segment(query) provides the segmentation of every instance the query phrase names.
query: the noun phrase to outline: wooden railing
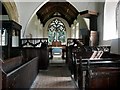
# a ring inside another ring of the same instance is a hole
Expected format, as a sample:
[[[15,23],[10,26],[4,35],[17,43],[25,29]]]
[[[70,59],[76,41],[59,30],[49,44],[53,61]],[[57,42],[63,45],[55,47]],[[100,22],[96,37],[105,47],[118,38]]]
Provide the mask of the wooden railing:
[[[19,40],[21,41],[21,47],[41,47],[42,42],[43,43],[46,43],[48,46],[48,38],[27,38]]]

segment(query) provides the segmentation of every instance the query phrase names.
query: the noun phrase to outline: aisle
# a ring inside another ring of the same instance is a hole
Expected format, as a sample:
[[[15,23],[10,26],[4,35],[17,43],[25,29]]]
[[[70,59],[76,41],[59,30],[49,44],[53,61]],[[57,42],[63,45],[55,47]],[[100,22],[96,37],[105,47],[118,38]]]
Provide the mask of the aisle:
[[[43,71],[39,71],[39,73],[34,82],[31,88],[49,88],[64,89],[62,88],[66,89],[70,89],[75,90],[76,88],[76,87],[72,79],[71,78],[70,73],[66,65],[64,64],[66,63],[59,63],[59,66],[57,62],[55,66],[55,63],[50,63],[50,65],[48,69],[49,70]],[[55,62],[54,60],[53,62]]]

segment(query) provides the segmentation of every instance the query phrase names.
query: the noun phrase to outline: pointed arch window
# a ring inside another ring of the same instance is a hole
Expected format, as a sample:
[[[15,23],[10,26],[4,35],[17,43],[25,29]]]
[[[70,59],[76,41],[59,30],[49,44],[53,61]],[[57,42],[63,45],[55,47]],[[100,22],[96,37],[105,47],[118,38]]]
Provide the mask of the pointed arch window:
[[[61,20],[57,19],[55,19],[49,24],[48,29],[48,40],[49,44],[52,44],[53,41],[58,41],[62,43],[65,43],[66,33],[66,29],[64,24]]]

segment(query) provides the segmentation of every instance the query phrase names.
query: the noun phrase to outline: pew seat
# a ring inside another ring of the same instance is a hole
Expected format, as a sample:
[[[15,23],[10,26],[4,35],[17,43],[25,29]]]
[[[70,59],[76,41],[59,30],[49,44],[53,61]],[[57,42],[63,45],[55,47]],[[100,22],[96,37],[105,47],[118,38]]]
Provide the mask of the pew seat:
[[[22,64],[22,56],[18,56],[18,57],[11,58],[3,61],[2,66],[3,71],[7,73],[11,71],[16,68]]]

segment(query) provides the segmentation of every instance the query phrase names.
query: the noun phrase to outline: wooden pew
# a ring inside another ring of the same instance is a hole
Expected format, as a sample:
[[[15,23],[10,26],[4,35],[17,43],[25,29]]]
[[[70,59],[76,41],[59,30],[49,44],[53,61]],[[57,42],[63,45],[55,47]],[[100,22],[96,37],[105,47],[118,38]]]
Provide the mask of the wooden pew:
[[[73,62],[74,53],[73,55],[74,50],[75,50],[79,47],[75,46],[79,44],[76,42],[83,42],[83,40],[82,39],[78,39],[68,38],[67,40],[66,53],[66,64],[67,64],[69,69],[72,75],[73,74],[74,74],[75,69],[74,68],[74,60]]]
[[[119,88],[118,82],[119,83],[120,81],[120,77],[119,79],[120,73],[119,63],[120,64],[119,58],[120,60],[120,55],[115,54],[111,53],[110,52],[111,47],[109,46],[97,46],[99,47],[84,46],[81,48],[85,48],[83,49],[80,48],[82,47],[76,47],[70,46],[72,47],[67,47],[67,56],[68,62],[71,61],[71,68],[74,79],[77,83],[80,89],[83,90],[91,90],[105,89],[109,89],[111,88],[113,90],[117,87]],[[89,64],[88,61],[95,61]],[[88,59],[86,61],[86,63],[84,59]],[[103,59],[102,60],[102,61],[99,60]],[[105,83],[105,84],[103,83],[104,81]],[[84,60],[84,64],[83,62]],[[92,75],[91,73],[92,71]]]
[[[38,57],[39,65],[38,64],[39,69],[44,70],[46,70],[48,68],[49,64],[49,55],[48,42],[48,38],[24,38],[26,39],[21,39],[22,45],[21,43],[22,54],[24,59],[23,60],[24,62],[28,62],[26,61],[30,60],[35,57]]]
[[[18,90],[16,89],[29,89],[32,84],[38,73],[38,57],[36,57],[31,60],[21,65],[14,68],[13,67],[13,65],[11,66],[10,64],[6,66],[8,67],[6,68],[5,66],[4,69],[2,71],[2,80],[3,78],[2,85],[2,90],[6,90],[10,89],[10,90],[14,89]],[[7,68],[11,67],[12,67],[11,71]],[[16,60],[18,59],[14,58],[13,61],[16,59]]]
[[[17,56],[19,57],[16,57],[4,60],[2,64],[2,69],[5,70],[3,71],[7,73],[13,70],[14,69],[15,69],[21,65],[22,63],[22,56]]]
[[[39,69],[43,70],[47,70],[49,65],[49,50],[47,45],[46,44],[44,45],[45,44],[41,45],[40,49],[40,53],[38,54],[39,60]]]
[[[83,42],[79,40],[79,41],[76,39],[71,40],[73,39],[69,39],[68,41],[67,52],[67,56],[66,60],[72,75],[75,81],[77,81],[78,75],[78,67],[77,63],[78,63],[80,59],[91,58],[91,59],[96,58],[100,58],[107,57],[105,58],[109,57],[110,53],[110,51],[111,47],[109,46],[100,46],[96,47],[92,46],[85,46],[82,44],[78,42]],[[75,42],[73,43],[74,45],[74,43],[78,45],[76,46],[72,45],[70,44],[69,46],[69,41],[71,44],[73,40]]]
[[[66,52],[66,64],[67,64],[70,71],[73,76],[74,73],[74,60],[73,62],[74,59],[73,54],[74,56],[73,51],[78,47],[75,47],[71,45],[71,46],[68,47],[67,45]]]
[[[116,90],[116,88],[120,88],[120,84],[119,86],[120,80],[120,59],[112,58],[103,58],[99,59],[82,59],[79,65],[80,65],[79,69],[79,73],[78,76],[79,74],[78,83],[79,87],[81,90],[85,89],[86,90],[96,90],[100,89],[105,90],[103,89],[108,90]]]
[[[78,77],[78,66],[79,60],[80,60],[84,58],[90,58],[92,55],[93,54],[92,49],[91,47],[87,47],[87,48],[86,50],[83,45],[83,47],[80,47],[76,46],[78,47],[73,47],[71,50],[70,48],[71,52],[71,57],[70,57],[72,62],[71,65],[72,63],[71,67],[72,69],[70,70],[74,70],[73,71],[72,75],[75,81],[77,81]]]
[[[83,54],[84,53],[79,51],[81,50],[76,50],[74,53],[74,63],[75,61],[74,66],[75,71],[74,73],[74,77],[77,82],[78,79],[78,85],[81,90],[85,89],[86,90],[90,90],[107,89],[107,90],[111,89],[113,90],[117,88],[120,88],[118,84],[120,81],[119,74],[120,76],[120,68],[118,67],[120,67],[119,63],[120,65],[120,55],[115,54],[111,53],[110,52],[109,50],[105,51],[103,49],[103,52],[101,56],[99,57],[96,56],[100,53],[97,52],[95,56],[93,55],[94,53],[90,51],[86,52]],[[86,67],[84,66],[85,62],[83,64],[82,62],[84,61],[87,60],[86,63]],[[92,56],[92,58],[89,57]],[[93,63],[88,63],[91,62]],[[92,75],[91,73],[92,71]]]
[[[97,55],[94,56],[93,58],[94,51],[93,53],[94,50],[96,53],[96,51],[95,50],[96,47],[88,47],[89,48],[85,51],[83,51],[79,48],[74,49],[74,53],[73,51],[74,54],[72,58],[73,58],[73,66],[72,64],[73,68],[73,76],[75,81],[77,82],[80,77],[81,74],[80,73],[78,69],[79,67],[79,62],[83,59],[87,59],[85,58],[89,59],[94,59],[95,57],[95,61],[97,58],[99,60],[101,58],[106,58],[104,59],[108,58],[112,58],[119,59],[120,57],[120,55],[115,54],[111,54],[110,51],[110,47],[108,46],[107,52],[106,50],[104,51],[103,49],[102,53],[103,52],[101,55],[99,53],[100,52],[101,52],[101,51],[97,51],[99,52],[95,54]],[[92,51],[92,50],[91,48],[93,48],[95,49]],[[101,56],[98,57],[98,54]],[[100,47],[100,48],[104,48],[104,47]],[[106,45],[105,47],[106,48]],[[91,57],[92,55],[92,58]]]
[[[2,86],[3,86],[3,90],[11,88],[15,89],[24,88],[29,89],[29,88],[34,80],[37,74],[39,69],[42,68],[46,69],[48,66],[48,58],[46,57],[48,54],[47,46],[46,46],[48,42],[48,39],[46,38],[38,38],[30,39],[32,38],[29,38],[25,39],[21,39],[21,43],[20,47],[21,51],[21,56],[8,59],[9,60],[5,60],[4,64],[3,62],[2,77],[3,81]],[[41,64],[42,62],[42,66]],[[25,76],[25,80],[24,78]]]

